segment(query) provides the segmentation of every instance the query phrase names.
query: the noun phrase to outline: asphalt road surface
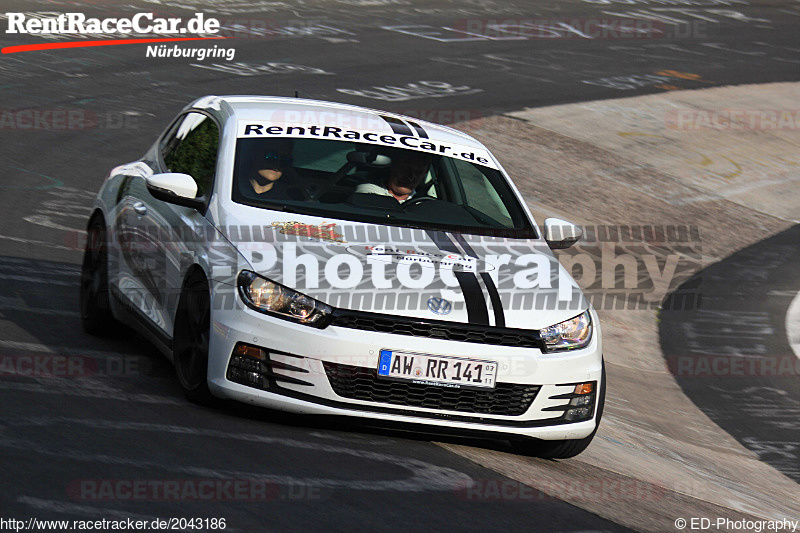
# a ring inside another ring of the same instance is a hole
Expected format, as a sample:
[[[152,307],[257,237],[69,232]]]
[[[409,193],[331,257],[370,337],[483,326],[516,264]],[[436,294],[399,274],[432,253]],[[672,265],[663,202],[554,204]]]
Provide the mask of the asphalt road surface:
[[[796,226],[738,252],[699,273],[667,297],[659,325],[662,349],[669,368],[688,397],[716,423],[759,457],[794,480],[800,483],[800,428],[797,423],[800,412],[800,382],[797,378],[800,362],[789,345],[786,327],[786,315],[791,303],[800,291],[797,267],[800,257],[800,226]],[[702,305],[687,309],[683,295],[694,292],[702,295]]]
[[[521,108],[718,85],[799,80],[798,3],[785,0],[755,6],[744,0],[611,0],[512,2],[319,1],[295,6],[279,2],[174,0],[159,4],[133,0],[123,6],[100,0],[55,6],[48,1],[3,1],[3,11],[38,13],[82,12],[91,17],[129,17],[140,11],[187,18],[200,11],[223,22],[225,39],[196,46],[235,50],[234,59],[147,57],[147,45],[81,48],[0,55],[0,89],[4,102],[0,117],[0,353],[7,364],[25,357],[42,365],[57,365],[60,357],[80,358],[81,364],[57,378],[0,375],[1,508],[3,516],[71,519],[199,517],[227,519],[228,530],[479,530],[615,531],[620,527],[517,483],[432,445],[424,436],[380,432],[238,408],[203,409],[184,401],[171,368],[147,343],[130,333],[106,340],[89,337],[80,330],[77,305],[81,237],[92,198],[110,168],[138,157],[185,104],[205,94],[293,94],[399,111],[438,123],[468,120]],[[196,480],[244,481],[251,498],[221,496],[210,503],[159,496],[159,483],[174,482],[189,495]],[[2,47],[69,39],[2,33]],[[54,117],[61,111],[76,113],[84,122],[66,126]],[[125,498],[119,488],[144,483],[145,496]],[[635,22],[632,32],[615,29],[622,18]],[[468,480],[479,480],[480,491],[465,491]],[[39,118],[30,125],[23,110],[33,110]],[[502,487],[512,497],[495,496]]]

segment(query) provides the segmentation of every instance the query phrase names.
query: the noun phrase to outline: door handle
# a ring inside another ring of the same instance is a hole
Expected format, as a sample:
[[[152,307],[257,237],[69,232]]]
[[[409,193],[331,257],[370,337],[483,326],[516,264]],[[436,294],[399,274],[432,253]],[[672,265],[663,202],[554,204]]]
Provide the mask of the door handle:
[[[137,202],[133,204],[133,208],[137,215],[142,216],[146,215],[147,213],[147,208],[143,202]]]

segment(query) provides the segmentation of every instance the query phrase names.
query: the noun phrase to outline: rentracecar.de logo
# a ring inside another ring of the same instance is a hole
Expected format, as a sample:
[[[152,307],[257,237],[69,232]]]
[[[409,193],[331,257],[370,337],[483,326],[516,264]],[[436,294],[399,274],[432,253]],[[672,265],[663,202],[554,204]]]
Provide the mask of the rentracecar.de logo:
[[[155,17],[153,13],[139,13],[130,18],[88,18],[82,13],[66,13],[53,17],[32,17],[25,13],[5,12],[8,23],[6,33],[35,34],[179,34],[215,34],[219,32],[220,22],[213,18],[205,18],[204,13],[195,13],[193,17],[184,23],[181,18],[171,18]]]

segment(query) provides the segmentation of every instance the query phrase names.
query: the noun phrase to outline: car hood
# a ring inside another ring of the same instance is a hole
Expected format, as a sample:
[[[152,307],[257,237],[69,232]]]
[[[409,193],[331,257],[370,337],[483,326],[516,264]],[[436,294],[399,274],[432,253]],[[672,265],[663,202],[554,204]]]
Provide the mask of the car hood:
[[[238,250],[246,264],[240,266],[337,308],[432,320],[526,329],[540,329],[574,317],[590,307],[583,294],[542,239],[515,239],[466,235],[451,232],[394,227],[287,213],[237,205],[236,214],[227,214],[217,228]]]

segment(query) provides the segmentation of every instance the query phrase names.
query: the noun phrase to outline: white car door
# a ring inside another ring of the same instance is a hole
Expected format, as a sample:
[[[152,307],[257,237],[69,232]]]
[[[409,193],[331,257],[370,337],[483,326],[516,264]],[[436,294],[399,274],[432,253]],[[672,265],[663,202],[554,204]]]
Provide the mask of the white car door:
[[[153,197],[147,189],[145,179],[130,188],[136,234],[146,242],[140,248],[139,263],[130,265],[138,294],[127,294],[132,303],[161,331],[154,332],[167,337],[172,337],[174,312],[177,306],[184,275],[188,266],[194,263],[204,263],[209,245],[217,231],[204,215],[204,210],[167,203]],[[208,115],[197,112],[188,112],[178,117],[161,141],[159,159],[155,172],[172,172],[188,174],[194,178],[197,185],[197,199],[207,207],[213,188],[220,135],[219,125]]]

